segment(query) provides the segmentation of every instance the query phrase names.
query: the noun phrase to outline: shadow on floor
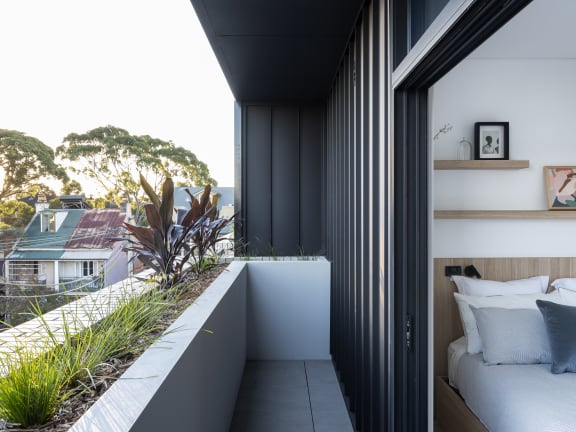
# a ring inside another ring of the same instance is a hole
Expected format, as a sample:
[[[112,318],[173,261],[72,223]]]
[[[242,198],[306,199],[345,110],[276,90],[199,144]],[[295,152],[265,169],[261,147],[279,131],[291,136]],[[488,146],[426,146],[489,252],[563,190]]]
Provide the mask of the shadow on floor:
[[[231,427],[229,432],[354,432],[337,378],[331,361],[249,361],[246,365]]]

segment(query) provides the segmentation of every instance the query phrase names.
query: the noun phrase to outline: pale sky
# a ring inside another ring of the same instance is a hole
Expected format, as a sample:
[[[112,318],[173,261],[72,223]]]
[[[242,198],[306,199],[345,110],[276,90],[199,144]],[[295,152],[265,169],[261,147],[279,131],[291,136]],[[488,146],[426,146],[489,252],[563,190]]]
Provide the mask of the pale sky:
[[[211,174],[222,186],[233,186],[233,97],[201,27],[189,0],[0,0],[0,64],[0,128],[18,130],[39,139],[54,148],[61,144],[63,137],[72,132],[83,133],[91,129],[109,124],[123,128],[135,135],[147,135],[173,142],[194,152],[198,158],[208,164]]]

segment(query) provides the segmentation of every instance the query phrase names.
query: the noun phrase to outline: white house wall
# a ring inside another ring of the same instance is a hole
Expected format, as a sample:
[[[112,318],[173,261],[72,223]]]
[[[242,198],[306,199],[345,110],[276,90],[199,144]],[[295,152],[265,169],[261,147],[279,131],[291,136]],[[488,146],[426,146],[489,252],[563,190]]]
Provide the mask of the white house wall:
[[[472,58],[463,62],[434,86],[431,92],[431,134],[435,135],[446,123],[452,125],[452,130],[441,134],[431,143],[434,159],[457,159],[458,142],[463,138],[473,142],[474,122],[510,121],[510,159],[530,159],[530,168],[521,170],[435,171],[433,179],[433,200],[435,210],[546,210],[543,165],[576,165],[576,154],[573,140],[576,135],[576,60]],[[562,241],[574,228],[574,221],[568,220],[435,220],[433,232],[433,257],[564,256],[576,256],[576,247],[569,242]]]
[[[128,261],[127,254],[121,250],[121,242],[117,242],[108,260],[104,262],[104,272],[106,276],[105,284],[107,285],[115,283],[125,279],[128,277]]]
[[[76,262],[72,261],[66,262],[61,261],[59,264],[59,274],[61,278],[73,278],[77,277]]]

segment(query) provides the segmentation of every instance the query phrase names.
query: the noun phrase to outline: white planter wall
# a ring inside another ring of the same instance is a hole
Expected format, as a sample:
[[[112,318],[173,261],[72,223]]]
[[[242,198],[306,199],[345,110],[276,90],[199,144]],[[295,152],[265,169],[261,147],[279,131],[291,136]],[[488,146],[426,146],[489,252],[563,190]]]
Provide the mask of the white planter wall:
[[[248,290],[247,303],[248,307],[247,324],[248,338],[247,355],[249,359],[266,360],[292,360],[307,359],[312,360],[331,359],[329,343],[330,337],[330,263],[323,258],[316,261],[304,261],[292,260],[248,262]]]

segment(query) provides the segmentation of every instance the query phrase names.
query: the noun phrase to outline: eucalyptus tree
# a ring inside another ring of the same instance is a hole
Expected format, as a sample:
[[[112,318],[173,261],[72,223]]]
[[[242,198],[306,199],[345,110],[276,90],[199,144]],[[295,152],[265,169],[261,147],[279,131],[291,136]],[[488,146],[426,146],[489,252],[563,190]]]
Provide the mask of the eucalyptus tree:
[[[16,199],[28,196],[34,196],[48,188],[44,182],[50,178],[67,182],[68,178],[65,170],[55,162],[55,155],[53,149],[38,139],[17,131],[4,129],[0,129],[0,201],[11,199]]]
[[[143,214],[141,204],[146,199],[141,190],[139,178],[140,173],[157,191],[166,178],[171,177],[178,184],[192,186],[216,184],[215,180],[211,178],[206,164],[198,159],[191,151],[177,146],[170,141],[166,141],[145,135],[136,136],[123,129],[109,125],[93,129],[83,134],[71,133],[65,137],[61,146],[55,151],[59,157],[70,162],[70,170],[94,181],[105,193],[105,198],[118,204],[126,200],[135,210],[135,219],[141,222]]]

